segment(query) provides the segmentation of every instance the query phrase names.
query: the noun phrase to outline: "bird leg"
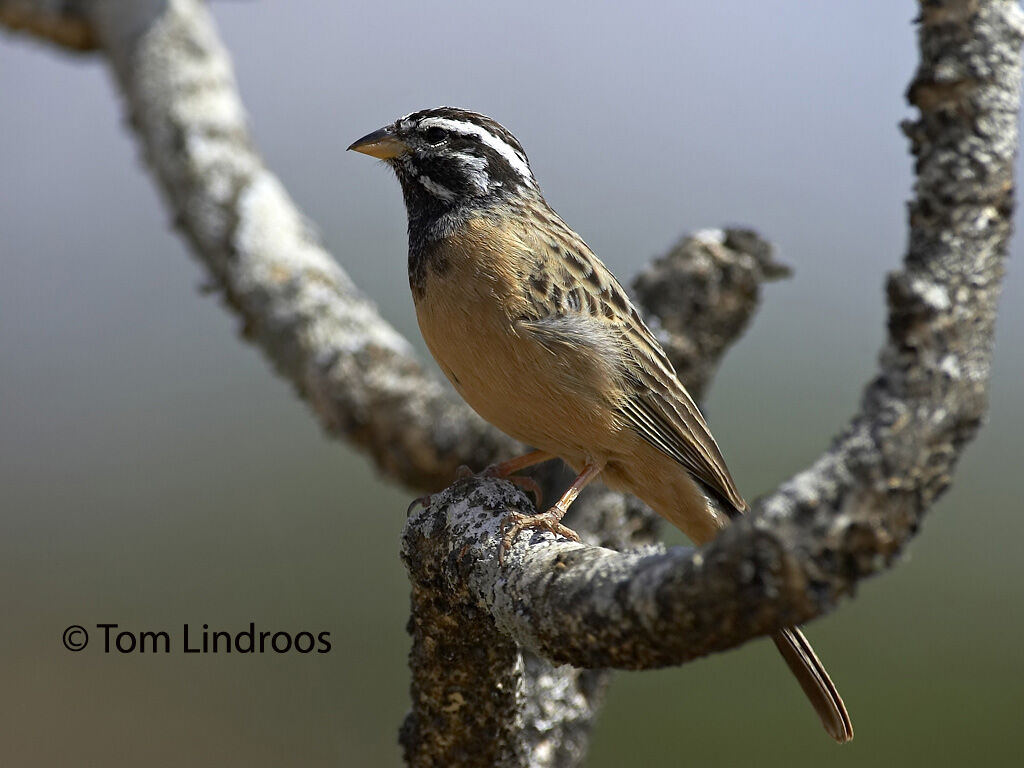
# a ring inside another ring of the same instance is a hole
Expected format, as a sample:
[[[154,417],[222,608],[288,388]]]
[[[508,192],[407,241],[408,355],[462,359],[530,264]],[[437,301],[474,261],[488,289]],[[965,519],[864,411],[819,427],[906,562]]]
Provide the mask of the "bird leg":
[[[555,505],[545,512],[533,515],[526,515],[516,512],[510,512],[503,521],[501,528],[503,535],[499,555],[499,562],[503,564],[505,552],[510,549],[515,537],[525,529],[543,529],[577,542],[581,541],[577,533],[560,522],[578,495],[603,469],[603,463],[588,463]]]
[[[536,481],[529,477],[513,475],[517,472],[548,460],[554,458],[553,454],[540,450],[535,450],[525,454],[487,467],[481,472],[479,476],[506,479],[528,493],[532,493],[535,497],[537,507],[542,504],[542,491]],[[457,478],[462,479],[472,476],[472,472],[467,466],[463,465],[457,469]]]

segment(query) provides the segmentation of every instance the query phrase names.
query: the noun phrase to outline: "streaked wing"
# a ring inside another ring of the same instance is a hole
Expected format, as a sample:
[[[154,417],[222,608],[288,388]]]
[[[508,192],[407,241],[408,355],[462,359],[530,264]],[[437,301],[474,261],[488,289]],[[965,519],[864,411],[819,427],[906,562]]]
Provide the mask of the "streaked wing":
[[[588,316],[609,332],[610,345],[604,340],[589,340],[589,345],[601,344],[618,357],[619,369],[630,395],[619,407],[622,420],[646,441],[685,467],[695,479],[739,513],[748,508],[736,487],[718,447],[695,403],[678,379],[661,346],[637,312],[619,283],[588,246],[553,213],[534,219],[520,234],[529,250],[538,255],[526,287],[533,313],[524,323],[544,343],[551,344],[558,338],[579,347],[588,341],[563,335],[595,327],[595,323],[571,322],[573,316]]]

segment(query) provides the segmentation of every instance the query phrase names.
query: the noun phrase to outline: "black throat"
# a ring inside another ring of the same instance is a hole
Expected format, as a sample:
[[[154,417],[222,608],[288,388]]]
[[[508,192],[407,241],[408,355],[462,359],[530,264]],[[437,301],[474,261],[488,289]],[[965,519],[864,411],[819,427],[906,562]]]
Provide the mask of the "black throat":
[[[469,219],[489,215],[502,215],[502,211],[516,207],[524,192],[519,186],[499,186],[487,194],[458,195],[451,199],[431,192],[419,177],[396,165],[395,171],[401,185],[408,218],[408,264],[410,287],[417,298],[422,296],[428,273],[443,274],[448,268],[443,241],[457,234]]]
[[[444,273],[448,266],[445,261],[445,241],[458,233],[471,218],[508,215],[509,210],[540,196],[525,155],[517,141],[499,125],[480,115],[442,108],[409,116],[398,121],[393,129],[408,146],[408,150],[388,160],[401,185],[408,218],[410,283],[415,294],[422,294],[428,273]],[[439,131],[440,137],[432,135],[430,131]]]

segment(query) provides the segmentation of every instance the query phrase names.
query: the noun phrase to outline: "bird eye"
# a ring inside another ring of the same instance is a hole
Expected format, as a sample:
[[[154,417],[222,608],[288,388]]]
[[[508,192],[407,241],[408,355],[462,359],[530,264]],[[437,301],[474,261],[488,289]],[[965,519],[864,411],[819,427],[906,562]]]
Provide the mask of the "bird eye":
[[[439,144],[447,138],[447,131],[440,127],[434,126],[427,129],[423,136],[427,142],[434,145]]]

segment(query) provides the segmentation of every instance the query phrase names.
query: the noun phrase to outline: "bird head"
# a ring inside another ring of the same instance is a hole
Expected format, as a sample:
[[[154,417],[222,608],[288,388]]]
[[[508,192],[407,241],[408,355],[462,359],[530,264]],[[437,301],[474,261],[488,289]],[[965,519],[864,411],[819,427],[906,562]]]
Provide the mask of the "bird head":
[[[517,139],[499,123],[482,114],[450,107],[439,107],[409,114],[353,143],[348,148],[383,160],[394,170],[402,186],[410,219],[422,216],[438,216],[459,208],[483,208],[529,193],[539,194],[526,154]]]

